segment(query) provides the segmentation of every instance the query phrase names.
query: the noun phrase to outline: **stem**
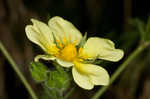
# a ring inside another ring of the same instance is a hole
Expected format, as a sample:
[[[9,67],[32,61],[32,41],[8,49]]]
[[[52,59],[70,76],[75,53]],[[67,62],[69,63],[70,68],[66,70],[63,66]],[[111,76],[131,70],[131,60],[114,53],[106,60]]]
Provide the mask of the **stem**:
[[[68,98],[72,93],[74,91],[75,87],[73,87],[64,97],[64,99],[68,99]]]
[[[142,44],[129,56],[125,62],[120,65],[120,66],[112,76],[110,79],[110,84],[107,86],[105,86],[98,90],[95,94],[91,99],[99,99],[108,88],[116,79],[120,74],[128,65],[136,56],[146,48],[149,44],[150,43],[145,43],[143,44]]]
[[[6,49],[1,42],[0,40],[0,50],[1,50],[3,54],[6,58],[12,67],[19,77],[27,90],[32,97],[34,99],[38,99],[31,87],[23,75],[19,69],[17,65],[13,60],[12,58],[8,53]]]
[[[149,15],[148,20],[146,26],[146,30],[144,31],[149,32],[150,28],[150,17]]]

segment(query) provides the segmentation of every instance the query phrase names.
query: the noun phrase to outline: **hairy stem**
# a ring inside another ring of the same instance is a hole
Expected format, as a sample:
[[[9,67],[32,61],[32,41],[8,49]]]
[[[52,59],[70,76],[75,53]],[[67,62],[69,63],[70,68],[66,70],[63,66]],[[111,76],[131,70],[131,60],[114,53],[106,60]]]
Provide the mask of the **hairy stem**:
[[[64,99],[68,99],[68,98],[72,93],[75,89],[75,87],[73,87],[64,97]]]
[[[13,60],[11,56],[9,54],[6,49],[1,42],[0,40],[0,49],[3,54],[6,58],[16,73],[19,77],[22,82],[29,93],[32,97],[34,99],[38,99],[35,93],[32,89],[31,87],[24,76],[23,75],[19,69],[17,65]]]

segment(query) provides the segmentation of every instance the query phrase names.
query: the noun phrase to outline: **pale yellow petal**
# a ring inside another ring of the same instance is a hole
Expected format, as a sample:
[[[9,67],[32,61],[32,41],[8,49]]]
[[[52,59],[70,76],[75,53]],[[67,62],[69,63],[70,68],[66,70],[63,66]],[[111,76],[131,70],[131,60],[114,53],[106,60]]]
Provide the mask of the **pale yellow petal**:
[[[82,36],[79,30],[77,29],[76,28],[73,24],[68,21],[63,19],[63,18],[57,16],[52,18],[51,18],[48,23],[49,26],[53,32],[56,37],[63,41],[66,40],[70,42],[74,42],[72,43],[76,42],[77,45],[80,41],[82,37]]]
[[[99,59],[101,59],[117,62],[115,61],[119,61],[124,55],[124,54],[123,50],[119,49],[112,49],[110,50],[106,49],[108,50],[104,50],[102,54],[99,55]]]
[[[49,47],[49,46],[53,44],[53,38],[52,33],[48,26],[44,23],[34,19],[31,19],[31,20],[33,23],[33,25],[27,25],[25,29],[27,37],[28,37],[28,39],[32,41],[32,42],[37,44],[41,47],[46,51]]]
[[[92,82],[91,83],[89,77],[87,75],[81,74],[82,73],[78,72],[78,69],[77,71],[75,67],[74,66],[72,70],[73,78],[74,80],[77,85],[84,89],[90,90],[91,89],[95,86],[94,85]]]
[[[115,49],[115,47],[114,43],[110,40],[102,38],[94,37],[90,38],[89,38],[85,44],[82,51],[81,55],[86,57],[89,58],[94,58],[98,57],[96,58],[112,61],[118,61],[123,57],[124,53],[123,51],[119,49]]]
[[[34,61],[38,62],[40,60],[38,59],[49,60],[55,60],[56,58],[56,57],[48,55],[37,55],[34,59]]]
[[[86,68],[88,72],[89,69],[89,73],[92,73],[90,74],[89,75],[90,79],[93,84],[96,85],[108,85],[109,83],[109,75],[107,71],[103,68],[99,66],[90,64],[90,66],[89,64],[87,68]]]
[[[32,25],[27,25],[25,29],[26,33],[27,36],[29,40],[38,45],[43,49],[46,50],[45,46],[44,45],[43,43],[42,45],[41,39],[38,35],[38,32],[37,34],[35,30],[34,30]]]
[[[56,58],[56,60],[58,63],[60,65],[64,67],[67,67],[68,68],[74,65],[72,62],[69,62]]]
[[[91,64],[85,64],[78,62],[74,62],[75,66],[75,67],[79,73],[80,72],[82,74],[87,75],[89,78],[90,82],[94,84],[95,85],[108,85],[109,83],[109,75],[107,71],[103,68],[99,66]]]
[[[52,32],[48,26],[48,25],[40,21],[33,19],[30,20],[33,22],[33,26],[39,33],[40,31],[40,36],[46,37],[45,38],[47,43],[49,44],[53,43],[53,37]]]

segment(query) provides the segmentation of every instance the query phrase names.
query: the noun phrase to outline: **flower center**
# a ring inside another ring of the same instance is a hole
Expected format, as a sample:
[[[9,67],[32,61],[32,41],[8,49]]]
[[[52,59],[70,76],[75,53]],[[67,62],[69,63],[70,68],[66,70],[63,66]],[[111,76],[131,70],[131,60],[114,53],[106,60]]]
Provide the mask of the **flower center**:
[[[57,57],[62,59],[63,60],[68,61],[72,61],[76,58],[77,54],[77,50],[74,44],[69,44],[67,45],[62,49]]]

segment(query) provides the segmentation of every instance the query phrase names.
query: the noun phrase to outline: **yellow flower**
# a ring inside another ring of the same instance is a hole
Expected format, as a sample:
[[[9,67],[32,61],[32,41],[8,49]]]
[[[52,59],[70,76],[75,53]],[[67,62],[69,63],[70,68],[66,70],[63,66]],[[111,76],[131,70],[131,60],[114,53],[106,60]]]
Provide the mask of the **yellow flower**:
[[[83,38],[79,30],[77,30],[73,24],[68,21],[63,19],[63,18],[57,16],[50,19],[47,26],[45,23],[44,23],[34,19],[31,19],[33,25],[27,25],[25,29],[28,39],[32,41],[34,43],[40,46],[46,53],[45,55],[39,55],[35,58],[35,62],[36,61],[41,58],[47,60],[56,60],[61,66],[66,67],[72,67],[72,73],[74,80],[78,86],[79,86],[85,89],[91,89],[96,85],[108,85],[109,83],[109,76],[106,70],[103,68],[99,66],[92,64],[86,63],[84,62],[85,60],[96,59],[96,58],[110,61],[115,61],[113,62],[120,60],[123,56],[123,51],[119,49],[115,49],[114,43],[111,41],[107,39],[97,37],[93,37],[89,38],[83,46],[78,46]]]

